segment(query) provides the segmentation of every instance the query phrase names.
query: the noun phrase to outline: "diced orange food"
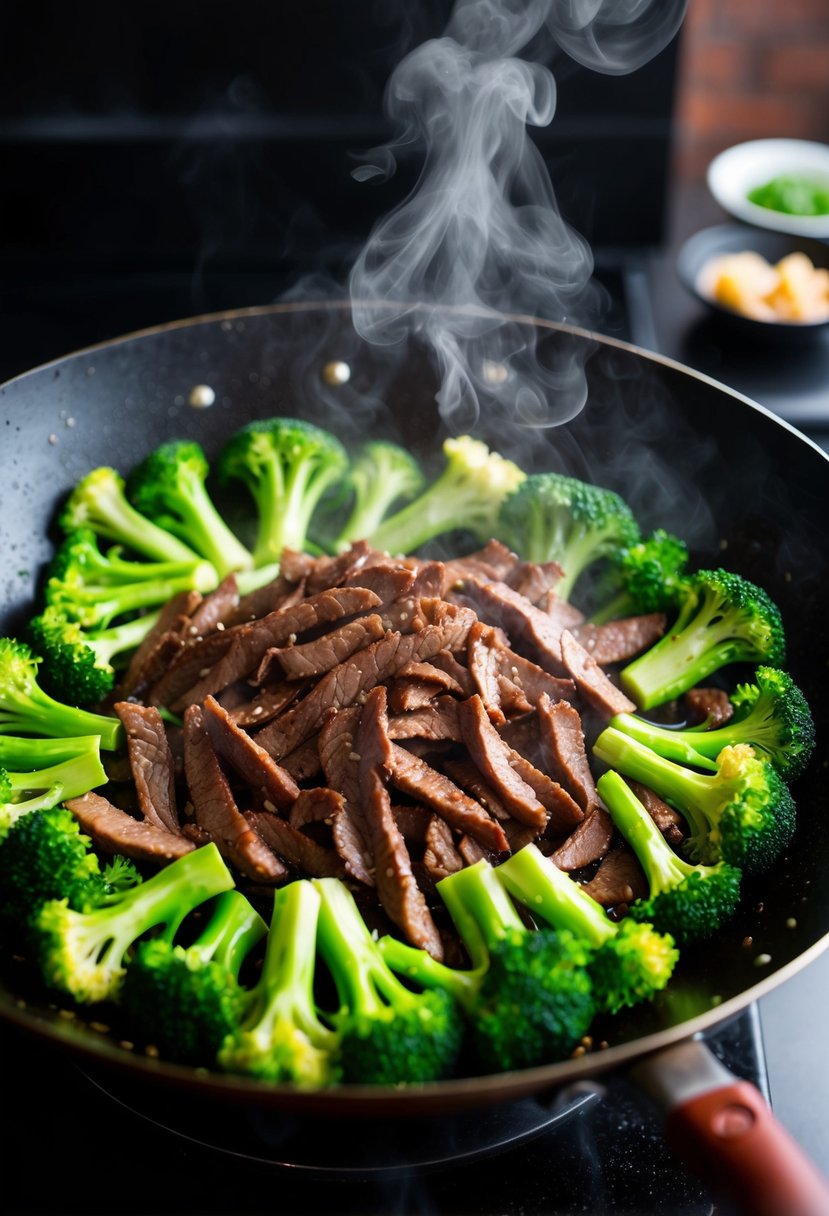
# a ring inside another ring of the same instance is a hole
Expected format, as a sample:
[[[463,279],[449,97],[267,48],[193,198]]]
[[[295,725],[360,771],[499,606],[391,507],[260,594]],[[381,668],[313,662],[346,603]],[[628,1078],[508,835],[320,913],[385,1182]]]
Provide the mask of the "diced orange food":
[[[707,263],[700,274],[698,285],[701,292],[725,307],[754,319],[798,323],[807,323],[829,319],[829,271],[815,267],[806,254],[798,252],[789,255],[773,265],[753,250],[717,257]]]

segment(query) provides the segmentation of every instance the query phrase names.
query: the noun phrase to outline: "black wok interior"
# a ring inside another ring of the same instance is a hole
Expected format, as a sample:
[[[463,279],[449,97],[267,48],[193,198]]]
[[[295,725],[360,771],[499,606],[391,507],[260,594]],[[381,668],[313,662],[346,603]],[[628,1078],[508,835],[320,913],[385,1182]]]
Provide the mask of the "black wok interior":
[[[39,574],[52,549],[56,508],[75,481],[98,463],[127,471],[151,446],[171,437],[197,437],[211,457],[234,428],[252,417],[294,413],[324,423],[349,443],[369,434],[392,434],[426,458],[435,458],[443,428],[435,406],[436,375],[430,359],[416,340],[390,348],[369,347],[355,335],[347,306],[334,303],[247,311],[173,325],[80,353],[28,373],[0,388],[4,493],[0,527],[0,629],[10,635],[19,628],[32,604]],[[529,468],[558,468],[615,488],[629,500],[643,528],[666,526],[687,539],[699,565],[723,564],[763,585],[780,605],[789,638],[789,668],[812,705],[821,744],[828,717],[826,671],[829,624],[826,517],[829,470],[826,455],[774,417],[715,383],[631,347],[551,324],[538,327],[540,359],[547,365],[584,362],[588,380],[587,404],[574,420],[538,430],[514,425],[504,411],[484,402],[475,431]],[[752,999],[760,986],[818,944],[829,929],[829,904],[822,880],[829,856],[829,796],[819,758],[794,789],[799,811],[799,828],[788,855],[773,873],[747,887],[741,913],[714,943],[687,952],[669,989],[650,1007],[637,1009],[609,1026],[602,1068],[625,1056],[625,1044],[657,1045],[647,1037],[700,1018],[710,1021]],[[207,1079],[154,1061],[135,1058],[81,1021],[62,1019],[33,993],[21,1009],[19,968],[5,958],[0,983],[0,1014],[31,1031],[114,1065],[137,1069],[159,1081],[213,1089],[214,1094],[257,1099],[256,1087],[234,1078]],[[589,1059],[536,1070],[524,1089],[553,1084],[592,1067]],[[474,1080],[453,1090],[462,1105],[510,1095]],[[347,385],[329,386],[322,373],[327,362],[344,359],[353,370]],[[193,408],[188,397],[196,385],[210,385],[216,396],[211,408]],[[330,1105],[332,1094],[296,1097],[307,1107]],[[408,1096],[397,1092],[389,1098],[399,1110]]]

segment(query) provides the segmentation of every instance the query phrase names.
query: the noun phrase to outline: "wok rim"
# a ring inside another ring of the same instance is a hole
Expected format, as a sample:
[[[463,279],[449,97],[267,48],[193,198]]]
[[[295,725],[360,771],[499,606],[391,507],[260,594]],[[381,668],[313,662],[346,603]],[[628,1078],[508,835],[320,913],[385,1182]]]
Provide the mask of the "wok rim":
[[[334,1116],[344,1112],[371,1116],[395,1107],[394,1113],[416,1115],[442,1108],[448,1113],[483,1105],[482,1098],[493,1104],[514,1100],[545,1090],[554,1090],[630,1066],[633,1062],[704,1034],[723,1024],[805,969],[829,948],[829,930],[797,956],[731,998],[674,1025],[580,1057],[515,1072],[466,1077],[397,1088],[342,1084],[310,1092],[287,1085],[269,1085],[244,1077],[185,1066],[138,1053],[108,1037],[95,1038],[90,1026],[79,1036],[71,1021],[83,1021],[83,1010],[63,1022],[57,1003],[48,1005],[55,1018],[34,1015],[12,992],[0,991],[0,1019],[77,1057],[84,1057],[142,1078],[218,1098],[249,1102],[259,1107],[284,1108]],[[565,322],[557,322],[524,314],[498,313],[482,308],[328,298],[247,307],[193,315],[132,331],[73,350],[28,369],[0,383],[0,393],[24,379],[78,358],[170,332],[264,316],[309,312],[348,312],[355,306],[392,310],[401,307],[413,312],[429,309],[443,312],[498,317],[538,329],[562,332],[632,354],[721,391],[777,424],[829,463],[829,454],[796,427],[760,403],[721,382],[678,361],[623,340]]]

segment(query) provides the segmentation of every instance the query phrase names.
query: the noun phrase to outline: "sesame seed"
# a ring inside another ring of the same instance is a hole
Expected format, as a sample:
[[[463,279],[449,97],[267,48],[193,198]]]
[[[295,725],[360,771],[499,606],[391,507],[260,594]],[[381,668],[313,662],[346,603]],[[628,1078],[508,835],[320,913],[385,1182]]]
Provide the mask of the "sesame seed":
[[[207,677],[210,671],[210,667],[206,667],[199,670],[199,678],[203,678]]]
[[[275,805],[268,799],[264,799],[264,805],[265,809],[270,812],[276,814],[277,812]]]
[[[257,716],[261,715],[264,711],[264,707],[260,705],[255,707],[252,711],[252,716]]]
[[[771,955],[766,953],[760,953],[754,960],[754,965],[757,967],[767,966],[771,961]]]
[[[361,755],[358,753],[353,751],[349,753],[349,760],[355,762],[359,762],[361,759]]]

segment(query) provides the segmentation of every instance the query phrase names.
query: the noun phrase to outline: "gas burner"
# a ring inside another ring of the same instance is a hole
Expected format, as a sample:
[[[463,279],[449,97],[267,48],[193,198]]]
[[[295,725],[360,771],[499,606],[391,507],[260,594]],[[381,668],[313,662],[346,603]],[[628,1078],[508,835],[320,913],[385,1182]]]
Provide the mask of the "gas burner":
[[[77,1068],[82,1078],[103,1097],[155,1127],[202,1148],[243,1160],[327,1178],[406,1175],[463,1166],[518,1148],[593,1106],[602,1090],[595,1084],[575,1085],[547,1095],[441,1117],[411,1118],[396,1122],[361,1117],[344,1123],[341,1119],[310,1118],[252,1107],[242,1109],[230,1119],[226,1107],[142,1085],[130,1078],[87,1067]]]

